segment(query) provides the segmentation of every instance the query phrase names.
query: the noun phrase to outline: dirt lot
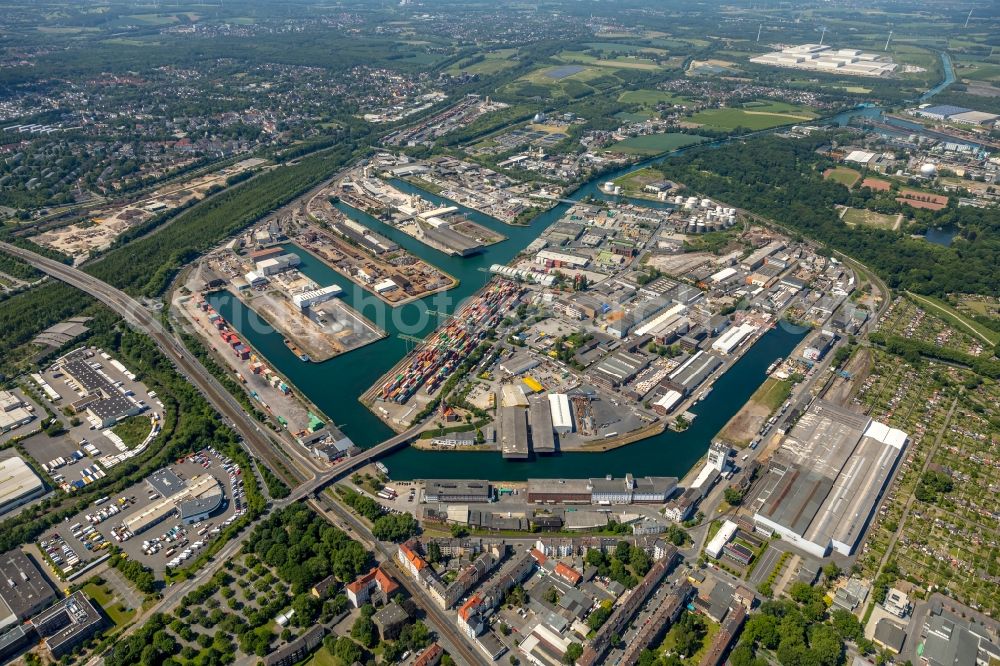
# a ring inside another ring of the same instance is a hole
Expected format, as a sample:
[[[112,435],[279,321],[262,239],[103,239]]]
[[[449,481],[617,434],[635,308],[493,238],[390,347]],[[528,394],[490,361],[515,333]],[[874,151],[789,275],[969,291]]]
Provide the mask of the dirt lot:
[[[773,411],[778,408],[787,396],[789,384],[785,381],[768,378],[741,409],[730,420],[720,432],[718,439],[740,448],[747,446],[758,433]]]

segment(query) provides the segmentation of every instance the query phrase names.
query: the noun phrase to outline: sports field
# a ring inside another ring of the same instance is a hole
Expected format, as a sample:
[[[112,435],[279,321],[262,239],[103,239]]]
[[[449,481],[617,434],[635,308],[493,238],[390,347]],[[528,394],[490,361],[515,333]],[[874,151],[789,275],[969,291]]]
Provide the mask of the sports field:
[[[887,214],[883,214],[868,210],[852,208],[847,208],[844,212],[841,219],[851,227],[860,225],[870,227],[895,230],[900,222],[900,216]]]
[[[850,188],[860,179],[861,174],[855,170],[847,167],[834,167],[836,168],[827,169],[822,176],[826,179],[832,180]]]
[[[707,139],[701,136],[678,133],[667,133],[665,134],[656,134],[629,138],[610,146],[604,150],[611,152],[620,152],[638,155],[656,155],[698,143]]]

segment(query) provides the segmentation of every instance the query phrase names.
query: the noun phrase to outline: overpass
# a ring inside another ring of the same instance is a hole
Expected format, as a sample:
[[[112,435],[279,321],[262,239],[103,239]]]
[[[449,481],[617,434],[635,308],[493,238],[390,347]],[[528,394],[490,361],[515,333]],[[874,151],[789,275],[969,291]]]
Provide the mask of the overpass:
[[[196,386],[215,409],[231,422],[252,453],[263,462],[279,463],[279,466],[271,465],[276,471],[285,466],[277,450],[279,446],[242,407],[238,402],[204,367],[179,340],[169,333],[155,315],[126,293],[84,272],[33,252],[1,241],[0,249],[29,263],[49,275],[90,294],[123,317],[130,326],[149,335],[180,372]],[[404,446],[417,435],[420,427],[413,427],[351,457],[344,459],[329,469],[322,469],[295,445],[280,447],[300,468],[291,470],[300,482],[289,497],[274,504],[283,506],[315,494],[334,481],[347,475],[381,456]]]
[[[123,317],[131,327],[149,335],[182,375],[197,387],[212,407],[230,422],[254,454],[263,461],[270,461],[276,472],[288,467],[298,481],[313,479],[319,470],[308,457],[293,447],[280,447],[260,425],[218,381],[182,343],[167,331],[156,315],[126,293],[80,270],[22,248],[0,241],[0,250],[25,261],[47,274],[89,294]],[[278,448],[287,454],[293,465],[287,466]]]

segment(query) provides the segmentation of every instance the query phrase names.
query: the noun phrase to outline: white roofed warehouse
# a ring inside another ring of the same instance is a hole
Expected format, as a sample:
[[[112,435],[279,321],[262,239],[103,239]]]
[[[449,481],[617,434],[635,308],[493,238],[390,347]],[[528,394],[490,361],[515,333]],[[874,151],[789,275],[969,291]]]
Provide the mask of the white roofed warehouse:
[[[909,436],[903,432],[824,400],[817,400],[791,431],[773,458],[761,483],[761,489],[751,505],[755,512],[754,519],[757,528],[768,533],[776,533],[800,549],[817,557],[824,557],[833,550],[847,556],[854,552],[905,448]]]

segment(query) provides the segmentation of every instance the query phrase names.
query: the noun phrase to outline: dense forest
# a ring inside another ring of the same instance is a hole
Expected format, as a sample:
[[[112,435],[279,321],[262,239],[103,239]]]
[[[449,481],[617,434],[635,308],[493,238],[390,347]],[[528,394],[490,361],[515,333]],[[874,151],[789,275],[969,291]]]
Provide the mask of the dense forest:
[[[877,271],[890,287],[941,296],[951,292],[1000,295],[1000,211],[951,205],[940,211],[913,211],[915,222],[927,226],[957,226],[960,234],[949,248],[883,229],[846,226],[839,218],[834,205],[847,205],[852,197],[845,186],[822,178],[823,170],[834,163],[816,150],[829,138],[787,139],[771,136],[763,136],[717,148],[696,149],[662,162],[660,168],[668,178],[681,182],[691,189],[768,218],[794,232],[798,232],[853,257]]]

